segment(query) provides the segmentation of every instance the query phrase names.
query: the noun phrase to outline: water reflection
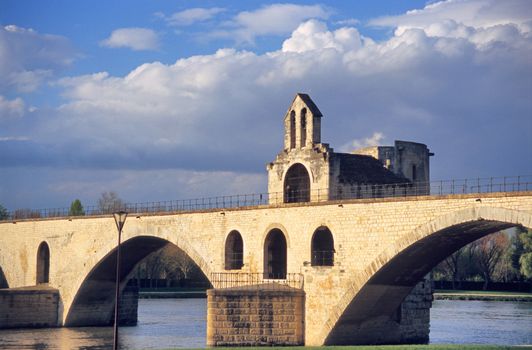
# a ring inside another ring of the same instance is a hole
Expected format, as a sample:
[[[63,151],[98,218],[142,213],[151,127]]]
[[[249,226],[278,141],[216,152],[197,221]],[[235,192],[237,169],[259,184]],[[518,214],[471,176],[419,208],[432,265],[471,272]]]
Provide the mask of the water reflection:
[[[464,301],[435,301],[431,310],[431,343],[454,343],[461,344],[470,343],[512,345],[532,343],[532,303]],[[140,299],[139,304],[139,323],[137,327],[120,327],[120,349],[127,350],[176,348],[174,347],[200,348],[205,347],[206,331],[206,299]],[[106,350],[112,348],[112,327],[83,327],[75,328],[0,330],[0,349],[33,350]]]
[[[140,299],[139,304],[139,324],[135,327],[120,327],[119,332],[119,348],[125,350],[148,349],[160,349],[177,347],[198,348],[205,347],[206,331],[206,299]],[[77,328],[0,330],[0,349],[35,350],[107,350],[112,348],[113,338],[113,332],[112,327],[81,327]]]

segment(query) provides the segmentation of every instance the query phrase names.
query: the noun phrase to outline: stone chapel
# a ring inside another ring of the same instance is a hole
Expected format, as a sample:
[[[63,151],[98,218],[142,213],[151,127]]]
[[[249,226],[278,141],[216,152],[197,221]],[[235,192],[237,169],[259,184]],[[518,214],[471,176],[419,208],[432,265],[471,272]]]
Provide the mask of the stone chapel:
[[[356,150],[351,153],[336,153],[328,144],[321,141],[321,122],[323,115],[308,94],[297,93],[284,117],[284,146],[273,162],[267,164],[268,178],[268,191],[270,195],[270,204],[357,198],[372,198],[381,196],[406,195],[413,194],[420,195],[429,193],[429,157],[433,155],[425,144],[403,141],[395,141],[394,146],[375,146]]]

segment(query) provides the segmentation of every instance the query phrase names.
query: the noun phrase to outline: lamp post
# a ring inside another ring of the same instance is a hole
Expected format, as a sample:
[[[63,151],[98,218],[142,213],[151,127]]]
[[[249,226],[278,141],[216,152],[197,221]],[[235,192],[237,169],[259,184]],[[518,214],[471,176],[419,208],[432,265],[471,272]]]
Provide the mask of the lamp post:
[[[113,214],[114,218],[118,231],[118,242],[117,251],[116,270],[115,293],[115,305],[114,326],[113,339],[114,341],[113,346],[113,350],[118,350],[118,323],[119,303],[120,269],[120,257],[121,235],[122,229],[126,220],[128,213],[124,211],[119,211],[114,213]]]

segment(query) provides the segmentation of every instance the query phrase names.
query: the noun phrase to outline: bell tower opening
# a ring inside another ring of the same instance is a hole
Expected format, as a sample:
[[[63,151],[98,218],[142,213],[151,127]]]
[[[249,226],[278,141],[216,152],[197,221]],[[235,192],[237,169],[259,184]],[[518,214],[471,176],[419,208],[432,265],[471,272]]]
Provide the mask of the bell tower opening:
[[[305,108],[304,107],[301,111],[301,116],[300,114],[301,120],[301,142],[300,146],[301,148],[305,147],[307,138],[307,119],[306,115],[307,113],[307,109]]]
[[[296,146],[296,128],[295,111],[292,110],[290,113],[290,149],[294,149]]]
[[[284,184],[284,202],[287,203],[310,202],[310,178],[308,172],[304,166],[300,163],[296,163],[290,167],[286,174]]]

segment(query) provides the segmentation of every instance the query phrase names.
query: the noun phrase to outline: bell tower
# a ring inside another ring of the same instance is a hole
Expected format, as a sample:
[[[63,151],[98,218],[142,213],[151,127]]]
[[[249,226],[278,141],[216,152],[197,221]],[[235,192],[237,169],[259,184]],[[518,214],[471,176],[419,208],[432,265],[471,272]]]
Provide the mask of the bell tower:
[[[321,120],[322,114],[318,108],[307,94],[298,93],[295,97],[285,115],[284,122],[285,129],[284,142],[284,150],[288,152],[301,149],[309,149],[313,147],[317,144],[321,143]]]
[[[328,154],[332,151],[327,144],[321,143],[321,122],[322,114],[316,105],[307,94],[297,93],[284,116],[284,146],[281,152],[276,156],[275,160],[267,165],[268,177],[268,190],[270,194],[270,204],[283,203],[306,202],[312,200],[327,199],[327,193],[318,191],[329,187],[329,179],[327,175],[329,171]]]

